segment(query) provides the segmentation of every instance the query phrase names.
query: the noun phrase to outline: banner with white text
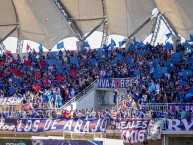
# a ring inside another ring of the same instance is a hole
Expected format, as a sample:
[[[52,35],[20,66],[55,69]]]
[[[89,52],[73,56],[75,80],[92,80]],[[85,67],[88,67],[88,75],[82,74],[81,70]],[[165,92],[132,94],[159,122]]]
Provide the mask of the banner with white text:
[[[123,140],[124,143],[129,143],[131,144],[139,142],[143,142],[148,139],[154,139],[152,140],[160,139],[161,137],[161,132],[164,125],[164,119],[129,119],[130,120],[125,120],[121,122],[122,135],[121,136]]]
[[[98,89],[103,88],[127,88],[129,84],[137,83],[138,82],[137,78],[111,78],[107,79],[97,79],[97,87]]]
[[[103,119],[86,120],[76,119],[68,119],[70,120],[64,119],[38,119],[34,120],[30,119],[22,119],[18,121],[17,128],[16,132],[41,132],[55,130],[69,131],[76,132],[104,132],[106,129],[106,125],[107,121]]]

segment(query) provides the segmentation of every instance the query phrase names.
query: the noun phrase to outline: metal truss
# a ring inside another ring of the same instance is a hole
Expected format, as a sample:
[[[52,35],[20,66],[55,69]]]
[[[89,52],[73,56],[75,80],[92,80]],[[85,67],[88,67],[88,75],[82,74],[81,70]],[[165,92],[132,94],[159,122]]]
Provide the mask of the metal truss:
[[[2,43],[0,43],[0,52],[5,52],[6,50],[6,48],[4,44]]]
[[[166,14],[162,14],[162,19],[164,23],[170,32],[170,33],[175,35],[178,36],[178,34],[174,27],[173,26],[165,15]]]
[[[24,41],[23,40],[19,40],[18,38],[17,45],[16,53],[21,53],[22,52],[23,44]]]
[[[53,0],[56,5],[64,16],[70,25],[76,35],[79,40],[81,40],[84,35],[78,26],[75,21],[72,20],[72,17],[65,7],[61,2],[60,0]]]
[[[157,39],[157,38],[160,28],[162,17],[163,14],[161,13],[159,13],[156,18],[156,20],[153,30],[151,39],[150,43],[153,47],[154,46]]]
[[[101,49],[103,46],[103,44],[107,44],[108,38],[108,21],[107,23],[108,18],[107,11],[106,7],[105,0],[101,0],[103,8],[103,15],[105,19],[105,22],[103,24],[103,33],[101,45]]]

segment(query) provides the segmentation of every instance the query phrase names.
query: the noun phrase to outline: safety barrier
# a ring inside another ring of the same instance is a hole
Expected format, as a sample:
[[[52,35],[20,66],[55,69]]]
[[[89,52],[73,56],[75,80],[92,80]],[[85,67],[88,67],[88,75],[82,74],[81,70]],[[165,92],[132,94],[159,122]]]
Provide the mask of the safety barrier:
[[[86,92],[90,90],[90,89],[94,87],[94,85],[96,82],[96,80],[92,83],[82,91],[73,98],[71,99],[63,105],[60,109],[63,109],[70,105],[78,99],[85,94],[86,94]]]
[[[142,105],[146,110],[168,110],[168,104],[158,103],[149,103]]]

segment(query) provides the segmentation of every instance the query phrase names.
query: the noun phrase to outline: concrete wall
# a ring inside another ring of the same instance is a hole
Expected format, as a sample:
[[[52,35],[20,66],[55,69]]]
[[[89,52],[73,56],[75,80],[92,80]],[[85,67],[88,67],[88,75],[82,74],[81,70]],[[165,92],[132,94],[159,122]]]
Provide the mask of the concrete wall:
[[[113,107],[115,104],[113,102],[114,97],[112,96],[114,96],[113,91],[113,89],[108,89],[104,90],[100,89],[102,90],[96,90],[96,96],[98,104],[96,104],[96,108],[99,108],[104,109],[109,108],[109,109]],[[124,89],[120,89],[118,94],[118,100],[121,100],[121,96],[124,95],[126,95],[126,90]],[[121,103],[120,101],[119,104]]]
[[[193,137],[169,137],[169,144],[167,145],[193,145]]]
[[[78,109],[85,109],[89,108],[87,109],[95,108],[96,100],[97,102],[95,95],[95,89],[94,87],[92,88],[82,96],[74,102],[69,105],[63,109],[71,110],[72,108],[73,110]]]
[[[85,108],[92,109],[90,108],[99,109],[110,109],[114,106],[113,99],[113,89],[101,90],[96,90],[94,86],[93,88],[89,90],[89,91],[64,109],[71,110],[71,108],[76,109],[87,109]],[[121,96],[124,95],[126,95],[126,90],[124,89],[120,89],[118,95],[118,100],[121,100]],[[121,103],[120,101],[119,104]]]

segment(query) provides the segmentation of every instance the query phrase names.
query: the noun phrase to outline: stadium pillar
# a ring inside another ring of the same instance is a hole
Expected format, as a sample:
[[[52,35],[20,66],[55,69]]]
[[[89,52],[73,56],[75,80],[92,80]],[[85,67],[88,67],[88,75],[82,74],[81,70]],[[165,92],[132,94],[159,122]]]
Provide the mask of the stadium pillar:
[[[131,38],[127,38],[123,39],[125,40],[125,47],[127,50],[130,45],[131,43],[132,45],[133,39]]]
[[[83,42],[85,41],[80,40],[76,42],[78,52],[80,52],[83,48]]]
[[[173,47],[174,54],[176,51],[176,49],[179,44],[181,40],[181,37],[179,36],[172,35]]]
[[[126,38],[124,39],[125,43],[125,49],[127,49],[128,48],[129,40],[130,39]]]
[[[169,139],[168,135],[164,134],[162,137],[162,143],[160,144],[165,145],[169,145]]]

